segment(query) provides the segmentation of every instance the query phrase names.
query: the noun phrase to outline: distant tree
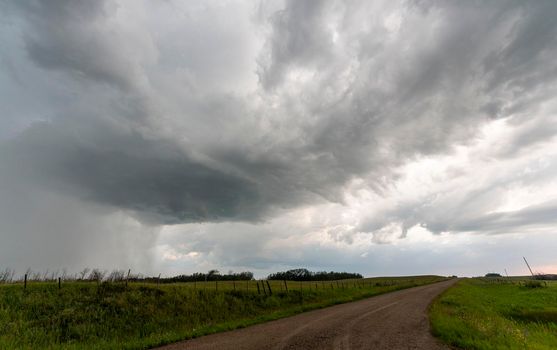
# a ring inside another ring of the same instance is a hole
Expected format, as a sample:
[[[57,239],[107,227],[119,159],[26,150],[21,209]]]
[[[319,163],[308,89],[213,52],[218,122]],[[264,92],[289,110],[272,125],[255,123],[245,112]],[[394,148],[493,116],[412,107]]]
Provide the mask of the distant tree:
[[[107,276],[106,280],[111,282],[115,282],[122,281],[125,279],[125,271],[123,270],[114,270]]]
[[[540,273],[535,275],[534,278],[538,280],[557,280],[557,275],[553,274],[546,274]]]
[[[12,281],[15,274],[15,270],[7,268],[3,271],[0,271],[0,283],[7,283]]]
[[[99,282],[103,280],[106,275],[106,271],[102,271],[99,269],[92,269],[88,277],[88,280],[93,281],[97,281]]]
[[[218,279],[218,278],[220,274],[218,270],[214,269],[208,272],[206,276],[206,281],[210,280],[209,281]]]
[[[334,272],[332,271],[328,272],[324,271],[318,272],[312,272],[304,268],[299,268],[281,272],[273,273],[268,276],[268,280],[282,280],[305,281],[323,281],[330,280],[353,279],[359,279],[364,277],[360,274],[356,273],[340,272]]]
[[[207,273],[201,273],[197,272],[190,275],[179,275],[171,277],[166,278],[162,278],[159,280],[153,277],[145,277],[139,278],[139,276],[133,280],[138,281],[149,281],[151,282],[160,281],[160,283],[188,282],[212,281],[217,280],[222,281],[245,280],[253,280],[253,273],[248,271],[236,273],[230,271],[226,274],[221,275],[218,270],[212,270]]]
[[[80,272],[79,273],[79,278],[80,280],[84,280],[86,275],[89,273],[90,269],[89,268],[85,268]]]
[[[498,273],[488,273],[484,276],[488,278],[493,278],[502,277],[502,275]]]

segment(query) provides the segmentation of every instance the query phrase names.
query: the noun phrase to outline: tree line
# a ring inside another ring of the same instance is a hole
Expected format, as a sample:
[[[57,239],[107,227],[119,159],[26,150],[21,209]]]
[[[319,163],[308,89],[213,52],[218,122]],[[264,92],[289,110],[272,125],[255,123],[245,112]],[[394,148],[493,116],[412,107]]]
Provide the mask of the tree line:
[[[183,274],[170,277],[148,276],[123,270],[117,270],[109,271],[96,268],[92,269],[85,267],[82,271],[72,274],[67,273],[66,270],[62,270],[39,272],[28,269],[24,275],[26,280],[33,281],[55,281],[59,278],[65,281],[99,281],[114,282],[125,281],[148,282],[165,283],[188,282],[223,281],[245,281],[254,280],[254,275],[251,271],[237,272],[230,271],[226,274],[222,274],[217,270],[211,270],[206,273],[198,272],[191,274]],[[273,273],[266,278],[270,280],[314,281],[328,281],[346,279],[358,279],[363,278],[361,274],[356,273],[325,271],[313,272],[303,268],[299,268],[286,271]],[[0,283],[9,283],[15,281],[23,281],[23,276],[16,276],[13,269],[0,270]]]
[[[304,268],[299,268],[281,272],[273,273],[268,276],[267,280],[282,280],[305,281],[327,281],[347,279],[360,279],[364,277],[358,273],[338,272],[334,272],[332,271],[328,272],[324,271],[314,272],[308,270]]]
[[[150,279],[159,281],[162,283],[189,282],[217,281],[239,281],[254,280],[254,274],[248,271],[242,272],[230,272],[226,274],[222,274],[217,270],[211,270],[206,273],[201,273],[197,272],[190,275],[184,274],[171,277],[161,278],[147,277],[146,280]]]

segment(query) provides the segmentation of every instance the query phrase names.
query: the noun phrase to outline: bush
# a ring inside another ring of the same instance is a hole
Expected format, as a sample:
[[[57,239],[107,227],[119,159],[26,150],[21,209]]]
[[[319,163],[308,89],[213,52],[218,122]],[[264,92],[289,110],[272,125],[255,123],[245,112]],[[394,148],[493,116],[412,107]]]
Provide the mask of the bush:
[[[526,288],[532,289],[537,288],[543,288],[546,286],[540,281],[532,280],[530,281],[526,281],[523,286]]]

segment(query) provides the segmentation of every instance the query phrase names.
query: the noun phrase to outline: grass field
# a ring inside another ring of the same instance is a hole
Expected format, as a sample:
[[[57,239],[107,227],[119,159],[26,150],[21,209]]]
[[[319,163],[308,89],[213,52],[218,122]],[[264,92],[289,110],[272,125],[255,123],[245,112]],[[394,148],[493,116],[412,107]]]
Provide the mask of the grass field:
[[[25,291],[21,283],[0,285],[0,349],[84,349],[142,349],[219,331],[233,329],[317,308],[358,299],[396,290],[443,280],[445,278],[434,276],[379,278],[325,282],[295,282],[269,281],[270,291],[266,283],[254,281],[187,283],[170,284],[116,283],[72,282],[62,283],[60,290],[57,283],[41,282],[29,283]]]
[[[446,343],[464,349],[557,349],[557,282],[547,282],[547,288],[544,282],[528,286],[528,282],[482,279],[478,278],[462,280],[455,286],[442,294],[430,308],[430,319],[433,333]]]

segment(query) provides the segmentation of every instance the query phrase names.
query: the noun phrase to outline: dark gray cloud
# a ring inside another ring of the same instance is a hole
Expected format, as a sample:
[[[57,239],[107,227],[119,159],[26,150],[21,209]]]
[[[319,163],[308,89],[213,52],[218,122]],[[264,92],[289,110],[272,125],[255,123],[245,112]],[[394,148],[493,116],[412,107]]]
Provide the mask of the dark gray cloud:
[[[536,22],[538,7],[515,5],[502,8],[491,5],[481,11],[474,5],[447,5],[425,11],[419,6],[388,6],[384,15],[373,15],[362,29],[358,18],[372,10],[363,3],[359,12],[351,5],[294,1],[270,17],[272,34],[264,46],[268,61],[261,61],[260,76],[263,86],[273,86],[274,94],[261,96],[265,102],[278,96],[281,103],[278,109],[265,112],[274,123],[285,130],[286,135],[261,133],[258,119],[248,117],[262,111],[250,105],[234,112],[237,97],[221,99],[222,107],[213,104],[218,100],[189,101],[182,108],[194,128],[182,126],[175,135],[156,135],[160,126],[157,113],[167,113],[159,94],[139,89],[143,80],[149,87],[152,80],[141,59],[159,54],[129,55],[130,39],[124,41],[125,29],[113,23],[118,6],[110,2],[90,4],[60,2],[47,6],[40,2],[16,6],[16,13],[26,19],[25,49],[34,63],[48,70],[60,70],[87,80],[103,82],[133,96],[128,97],[132,110],[122,117],[113,107],[102,111],[132,127],[131,136],[103,128],[111,126],[73,128],[74,136],[69,138],[63,122],[35,128],[17,142],[21,152],[38,153],[28,162],[74,189],[80,197],[165,218],[162,222],[174,222],[258,219],[267,207],[300,205],[315,197],[342,202],[342,187],[351,179],[365,177],[378,189],[382,182],[371,179],[394,175],[391,170],[416,156],[442,153],[454,145],[465,142],[475,135],[477,127],[488,120],[476,90],[483,87],[485,75],[491,76],[485,95],[506,93],[522,82],[528,66],[538,55],[524,53],[518,49],[530,32],[539,34],[541,41],[525,51],[551,52],[554,48],[544,39],[554,26],[543,17]],[[243,139],[241,130],[227,131],[233,123],[241,123],[254,134]],[[399,56],[401,46],[424,38],[430,39]],[[186,145],[197,149],[184,151],[179,144],[180,133],[194,142]],[[390,28],[383,22],[389,16],[398,16],[398,28]],[[305,90],[302,96],[292,96],[288,90],[291,83]],[[310,80],[292,80],[288,73],[310,74]],[[201,152],[205,162],[191,160],[186,152]],[[79,145],[80,133],[88,133],[90,146]],[[205,139],[211,134],[228,139],[223,143]],[[252,146],[266,142],[270,144],[264,152]],[[488,58],[503,63],[492,67],[484,63]],[[94,119],[97,111],[78,111]],[[340,82],[338,69],[343,69],[347,78]],[[519,98],[509,103],[529,103]],[[381,37],[390,35],[397,36],[389,41]],[[149,142],[144,134],[155,133]],[[495,46],[494,39],[507,39]],[[432,19],[438,26],[426,26]],[[144,46],[138,46],[139,53],[145,53]],[[145,116],[148,122],[136,117]]]
[[[510,185],[528,182],[527,176],[495,176],[476,186],[466,181],[463,193],[447,187],[395,201],[389,197],[405,177],[401,170],[407,163],[453,154],[458,147],[471,147],[483,137],[482,128],[495,120],[503,120],[513,133],[504,137],[507,143],[481,155],[506,163],[521,159],[554,139],[557,129],[553,97],[557,89],[557,21],[557,6],[553,1],[496,3],[408,1],[358,2],[287,1],[282,5],[263,3],[259,7],[240,4],[127,3],[109,0],[101,1],[3,2],[0,26],[4,50],[0,55],[0,103],[0,126],[5,126],[0,147],[0,179],[4,187],[31,188],[60,197],[57,214],[67,205],[86,223],[87,213],[112,223],[112,212],[129,216],[150,230],[159,225],[214,222],[264,222],[283,215],[285,211],[333,203],[346,208],[361,189],[371,192],[379,202],[347,229],[329,229],[342,240],[353,243],[356,232],[382,232],[391,225],[401,228],[402,236],[415,225],[425,225],[434,232],[461,231],[503,232],[512,226],[530,226],[528,218],[552,225],[540,208],[509,214],[493,214]],[[37,223],[50,219],[28,201],[28,206]],[[32,230],[16,224],[12,223],[4,225],[15,232]],[[536,184],[553,175],[536,173]],[[11,205],[4,199],[0,207]]]
[[[148,52],[150,36],[136,41],[134,36],[124,37],[127,28],[115,27],[111,21],[119,10],[117,5],[110,1],[74,1],[60,0],[51,2],[35,1],[14,3],[14,11],[24,19],[26,26],[23,36],[26,51],[32,61],[42,68],[68,72],[78,79],[97,81],[112,85],[124,90],[137,89],[141,86],[142,72],[140,67],[143,60],[148,60],[152,58]],[[134,55],[134,50],[141,50],[141,55]]]
[[[443,223],[439,225],[434,224],[426,226],[434,232],[447,231],[478,231],[492,233],[504,233],[520,231],[520,230],[529,231],[555,225],[557,221],[555,215],[557,208],[555,201],[551,201],[542,204],[529,207],[513,212],[493,213],[459,222],[448,223]]]
[[[273,29],[273,35],[266,43],[269,56],[260,58],[267,67],[260,74],[261,84],[267,88],[272,88],[281,82],[283,76],[291,66],[312,66],[319,62],[325,65],[331,57],[332,39],[331,32],[327,25],[327,11],[331,3],[320,1],[287,1],[284,9],[278,11],[270,17]]]
[[[173,145],[163,141],[149,140],[135,133],[117,132],[108,128],[84,130],[93,134],[90,139],[82,136],[77,128],[68,130],[69,121],[62,127],[58,123],[36,123],[3,149],[3,162],[14,177],[19,176],[19,180],[38,184],[83,199],[134,211],[142,218],[152,221],[165,223],[257,219],[261,214],[261,196],[258,183],[213,169],[191,159]]]

